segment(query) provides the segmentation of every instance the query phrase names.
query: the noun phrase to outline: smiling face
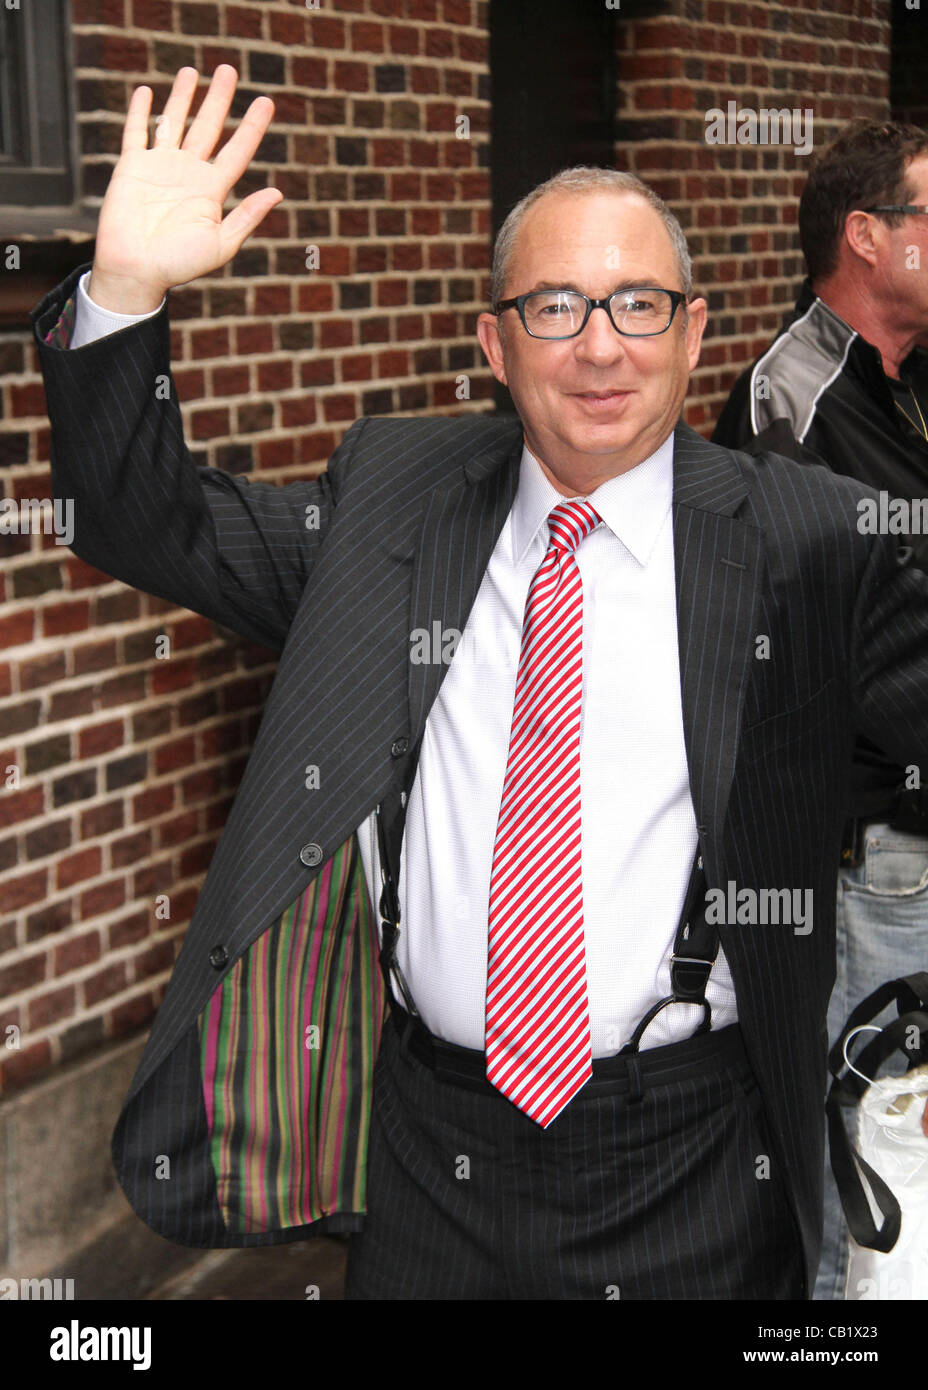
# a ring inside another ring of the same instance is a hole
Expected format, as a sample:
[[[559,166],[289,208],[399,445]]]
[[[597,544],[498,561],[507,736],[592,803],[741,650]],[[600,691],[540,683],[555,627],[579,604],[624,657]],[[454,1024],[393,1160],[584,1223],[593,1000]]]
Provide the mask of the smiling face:
[[[587,495],[610,477],[627,471],[651,455],[670,434],[678,420],[691,371],[697,363],[706,314],[705,300],[696,299],[685,316],[680,306],[667,332],[651,337],[626,337],[616,332],[604,311],[593,310],[580,336],[564,340],[536,340],[526,332],[514,307],[498,316],[483,313],[478,320],[478,337],[496,377],[508,387],[523,424],[526,443],[563,495]],[[542,288],[578,289],[591,298],[605,297],[617,289],[635,284],[682,290],[673,246],[660,215],[639,194],[596,191],[585,193],[545,193],[524,215],[510,259],[503,299]]]

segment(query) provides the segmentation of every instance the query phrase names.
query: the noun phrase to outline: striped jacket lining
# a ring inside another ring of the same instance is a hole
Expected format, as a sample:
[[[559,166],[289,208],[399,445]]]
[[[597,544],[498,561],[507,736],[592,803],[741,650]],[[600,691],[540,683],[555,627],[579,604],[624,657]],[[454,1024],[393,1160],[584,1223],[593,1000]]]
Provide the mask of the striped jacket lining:
[[[237,1233],[264,1232],[311,1223],[330,1213],[364,1212],[370,1094],[384,1011],[384,993],[377,955],[377,936],[355,835],[330,858],[321,873],[234,965],[199,1017],[201,1072],[212,1163],[220,1209],[228,1229]]]

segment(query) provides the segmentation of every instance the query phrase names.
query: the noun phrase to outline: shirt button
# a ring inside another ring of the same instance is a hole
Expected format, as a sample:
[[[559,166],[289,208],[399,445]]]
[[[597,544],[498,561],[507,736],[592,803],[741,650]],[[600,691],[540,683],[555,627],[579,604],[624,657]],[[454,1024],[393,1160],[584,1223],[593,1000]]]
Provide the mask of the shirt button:
[[[393,741],[391,748],[391,756],[395,758],[400,757],[408,751],[409,741],[408,737],[401,737]]]
[[[311,842],[303,847],[300,852],[300,859],[303,864],[308,867],[314,867],[320,864],[323,859],[323,851],[321,846],[315,842]]]
[[[209,954],[209,960],[211,965],[216,969],[222,969],[228,962],[228,953],[225,947],[221,944],[214,947]]]

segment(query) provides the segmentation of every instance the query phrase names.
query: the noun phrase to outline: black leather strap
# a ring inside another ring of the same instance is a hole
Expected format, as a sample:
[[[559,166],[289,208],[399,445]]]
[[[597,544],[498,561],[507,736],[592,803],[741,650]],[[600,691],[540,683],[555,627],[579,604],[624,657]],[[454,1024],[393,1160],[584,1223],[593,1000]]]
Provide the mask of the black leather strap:
[[[855,1112],[860,1099],[870,1084],[844,1061],[844,1044],[851,1033],[878,1016],[889,1003],[896,1002],[898,1017],[884,1028],[854,1057],[854,1067],[872,1077],[884,1060],[898,1050],[908,1059],[907,1071],[928,1061],[928,972],[918,972],[888,982],[873,992],[854,1009],[829,1055],[829,1068],[833,1078],[826,1102],[831,1163],[849,1228],[857,1244],[886,1253],[894,1247],[901,1228],[901,1209],[891,1189],[851,1144],[846,1127],[846,1114]],[[877,1225],[859,1173],[865,1174],[883,1222]],[[919,1048],[910,1048],[912,1026],[918,1029]]]
[[[702,854],[697,846],[676,932],[671,959],[671,993],[651,1007],[639,1022],[628,1042],[621,1050],[621,1054],[637,1053],[644,1033],[657,1014],[676,1002],[702,1005],[703,1017],[693,1036],[699,1036],[711,1028],[711,1008],[705,997],[706,986],[719,949],[719,936],[717,926],[706,921],[706,884]]]

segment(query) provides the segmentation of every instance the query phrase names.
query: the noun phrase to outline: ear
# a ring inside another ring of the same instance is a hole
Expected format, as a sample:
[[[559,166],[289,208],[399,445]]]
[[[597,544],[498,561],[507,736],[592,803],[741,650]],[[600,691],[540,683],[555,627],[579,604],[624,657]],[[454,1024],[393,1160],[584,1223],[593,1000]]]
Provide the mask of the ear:
[[[699,359],[702,338],[705,330],[707,319],[707,301],[703,298],[696,298],[687,305],[687,321],[685,333],[685,342],[690,372],[695,369]]]
[[[482,313],[477,319],[477,333],[479,342],[496,379],[504,385],[509,385],[504,363],[504,353],[498,317],[489,313]]]
[[[856,210],[846,216],[844,228],[844,239],[853,254],[872,265],[876,262],[880,242],[887,225],[875,216]]]

